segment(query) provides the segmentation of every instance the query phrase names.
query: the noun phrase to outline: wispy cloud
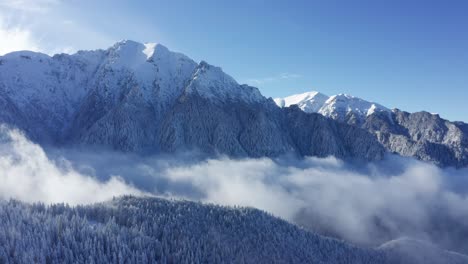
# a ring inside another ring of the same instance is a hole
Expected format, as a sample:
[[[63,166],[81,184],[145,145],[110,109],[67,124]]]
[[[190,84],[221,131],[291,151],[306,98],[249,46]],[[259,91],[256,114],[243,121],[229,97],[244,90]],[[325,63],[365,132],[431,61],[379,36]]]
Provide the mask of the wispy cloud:
[[[77,50],[72,46],[65,46],[46,49],[43,44],[45,44],[38,37],[34,35],[32,30],[28,28],[21,25],[10,26],[6,23],[2,22],[2,18],[0,14],[0,40],[6,40],[4,41],[0,41],[0,56],[4,55],[11,52],[25,50],[45,53],[50,55],[62,53],[66,53],[70,54],[75,52]]]
[[[0,55],[15,51],[26,50],[45,52],[45,50],[41,44],[41,39],[33,29],[35,21],[40,17],[44,17],[52,8],[57,6],[61,2],[58,0],[0,0],[0,39],[2,40],[0,43]]]
[[[302,75],[294,73],[283,73],[273,76],[261,78],[256,78],[248,79],[247,81],[248,83],[252,83],[258,85],[287,79],[294,79],[302,77]]]
[[[59,4],[61,2],[58,0],[0,0],[0,7],[5,8],[7,8],[11,10],[15,10],[25,12],[45,12],[55,5]]]

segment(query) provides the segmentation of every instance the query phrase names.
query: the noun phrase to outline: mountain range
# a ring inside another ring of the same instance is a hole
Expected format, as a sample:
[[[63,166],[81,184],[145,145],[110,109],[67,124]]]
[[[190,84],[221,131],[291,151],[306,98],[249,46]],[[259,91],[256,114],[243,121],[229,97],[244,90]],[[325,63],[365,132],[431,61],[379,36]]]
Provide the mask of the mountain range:
[[[294,109],[279,109],[273,100],[262,96],[257,88],[239,84],[219,68],[204,62],[197,63],[184,55],[170,51],[160,44],[143,44],[131,41],[121,41],[106,50],[82,51],[72,55],[62,54],[51,57],[43,54],[30,52],[16,52],[0,57],[0,107],[5,110],[0,113],[0,121],[22,129],[32,139],[43,144],[70,144],[101,145],[124,151],[147,152],[174,152],[186,150],[196,150],[211,154],[221,153],[236,157],[249,157],[276,156],[292,152],[301,155],[327,156],[332,155],[342,158],[354,158],[370,160],[383,158],[384,150],[371,134],[361,129],[334,121],[317,114],[310,114]]]
[[[441,166],[462,167],[468,165],[468,126],[460,122],[450,122],[425,112],[411,114],[397,110],[390,110],[378,104],[370,103],[358,98],[342,95],[329,97],[319,93],[311,93],[274,100],[263,96],[257,88],[239,84],[220,68],[204,62],[197,63],[185,55],[171,51],[160,44],[148,43],[144,44],[127,40],[117,43],[106,50],[80,51],[74,54],[60,54],[52,56],[28,51],[14,52],[0,57],[0,115],[0,121],[23,130],[31,139],[42,144],[63,145],[99,145],[122,151],[145,153],[171,153],[189,150],[194,150],[211,155],[224,154],[234,157],[272,157],[292,153],[299,156],[313,156],[324,157],[332,155],[342,159],[352,159],[369,161],[382,159],[387,151],[432,162]]]

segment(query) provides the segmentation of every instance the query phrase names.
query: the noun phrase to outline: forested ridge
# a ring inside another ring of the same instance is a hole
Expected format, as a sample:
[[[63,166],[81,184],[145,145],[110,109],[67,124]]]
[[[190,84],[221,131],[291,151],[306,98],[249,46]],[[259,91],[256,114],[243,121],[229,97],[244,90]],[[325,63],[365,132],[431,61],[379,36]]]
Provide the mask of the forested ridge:
[[[40,203],[28,204],[13,200],[0,202],[0,263],[7,263],[386,263],[385,254],[375,250],[358,248],[337,240],[326,238],[309,232],[287,222],[255,209],[239,207],[235,208],[184,201],[172,201],[155,198],[138,198],[127,196],[109,202],[86,206],[71,207],[64,204],[45,205]]]

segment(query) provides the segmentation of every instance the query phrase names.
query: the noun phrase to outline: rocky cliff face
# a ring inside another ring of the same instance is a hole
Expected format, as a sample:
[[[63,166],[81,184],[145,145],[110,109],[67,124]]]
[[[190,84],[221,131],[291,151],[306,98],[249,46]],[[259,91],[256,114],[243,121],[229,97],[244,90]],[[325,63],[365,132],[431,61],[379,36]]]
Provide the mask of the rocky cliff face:
[[[204,62],[197,63],[184,55],[170,51],[164,46],[157,44],[142,44],[131,41],[122,41],[106,50],[82,51],[72,55],[61,54],[51,57],[33,52],[17,52],[0,57],[0,104],[3,110],[0,114],[0,122],[16,126],[37,142],[53,144],[70,144],[101,145],[124,151],[147,152],[174,152],[188,150],[197,150],[210,154],[225,154],[236,157],[272,157],[289,153],[300,155],[328,156],[333,155],[340,158],[369,160],[380,159],[385,150],[369,132],[314,114],[308,114],[295,108],[279,109],[273,101],[262,96],[257,88],[239,84],[219,68]]]
[[[394,109],[390,115],[382,114],[377,113],[367,117],[362,127],[375,134],[380,142],[390,151],[406,156],[412,156],[422,160],[432,162],[438,165],[443,166],[465,167],[468,166],[468,144],[467,137],[468,135],[467,124],[460,122],[451,122],[443,119],[439,116],[425,112],[409,113]]]

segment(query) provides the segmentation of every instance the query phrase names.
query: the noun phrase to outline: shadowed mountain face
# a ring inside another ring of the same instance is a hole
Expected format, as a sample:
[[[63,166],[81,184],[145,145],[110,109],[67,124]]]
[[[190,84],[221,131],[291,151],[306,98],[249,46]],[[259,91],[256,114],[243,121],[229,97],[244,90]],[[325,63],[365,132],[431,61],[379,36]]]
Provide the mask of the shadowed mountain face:
[[[186,150],[199,150],[208,154],[225,154],[236,157],[271,157],[291,153],[302,156],[309,155],[323,157],[331,155],[344,159],[373,160],[382,158],[385,150],[371,133],[318,115],[305,113],[296,108],[278,108],[273,101],[262,96],[257,88],[239,84],[219,68],[203,62],[198,64],[184,55],[172,52],[160,44],[142,44],[131,41],[122,41],[106,50],[82,51],[72,55],[61,54],[52,57],[32,52],[16,52],[1,57],[0,76],[0,103],[4,110],[0,115],[0,122],[21,128],[32,139],[41,143],[98,145],[110,147],[117,150],[140,152],[174,152]]]
[[[421,160],[431,162],[441,166],[468,167],[468,125],[462,122],[452,122],[442,119],[439,115],[426,112],[409,113],[395,109],[391,110],[379,104],[367,101],[353,96],[342,94],[329,97],[316,91],[282,98],[275,99],[275,103],[281,107],[296,105],[306,113],[318,113],[329,118],[367,130],[376,136],[379,142],[389,151],[405,156],[415,157]]]

